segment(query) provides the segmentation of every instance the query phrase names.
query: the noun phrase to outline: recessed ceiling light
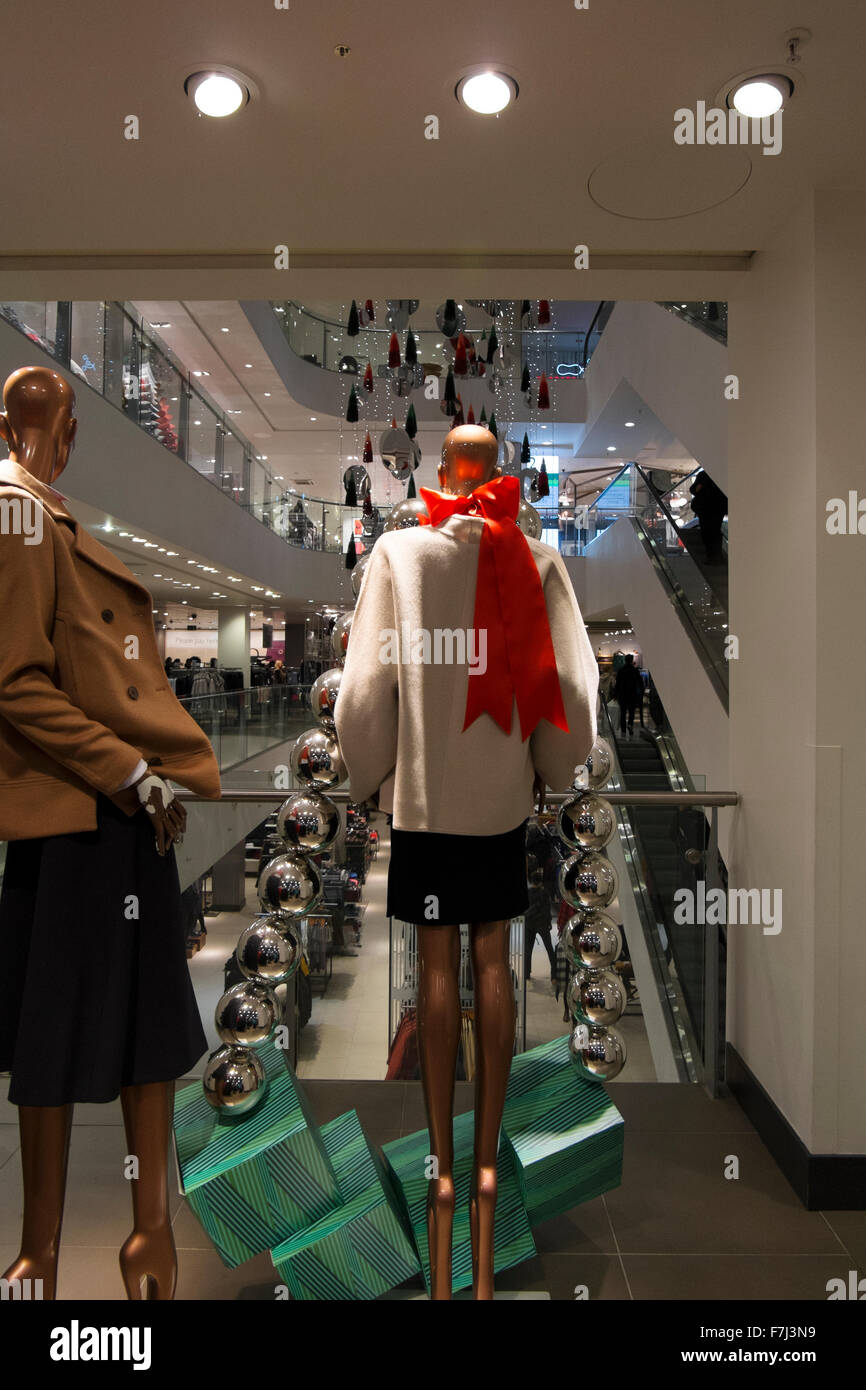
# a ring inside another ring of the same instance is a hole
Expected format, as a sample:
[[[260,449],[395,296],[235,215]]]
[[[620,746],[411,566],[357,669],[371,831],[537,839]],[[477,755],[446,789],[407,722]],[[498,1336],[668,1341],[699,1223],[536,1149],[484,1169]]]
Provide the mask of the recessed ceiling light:
[[[310,421],[312,422],[316,422],[317,421],[317,417],[310,417]]]
[[[635,426],[635,422],[631,421],[626,421],[625,423],[625,427],[628,428],[634,428]]]
[[[272,394],[269,392],[264,392],[264,397],[269,398]]]
[[[253,364],[249,363],[245,363],[245,368],[250,369],[252,368]]]
[[[157,329],[167,329],[171,327],[170,322],[159,322],[153,321],[150,326]]]
[[[221,327],[221,332],[226,333],[230,332],[230,329],[227,327]]]
[[[610,452],[616,452],[616,446],[607,446],[607,451]]]
[[[245,79],[229,70],[210,70],[193,73],[186,79],[185,90],[203,115],[220,118],[232,115],[250,100],[250,88]]]
[[[754,119],[769,117],[781,109],[786,99],[790,97],[793,91],[793,84],[787,77],[775,74],[769,74],[748,78],[734,87],[728,97],[728,104],[742,115]]]
[[[474,73],[461,79],[456,88],[456,97],[465,105],[477,114],[498,114],[503,110],[518,96],[518,86],[514,79],[503,73],[488,70]]]

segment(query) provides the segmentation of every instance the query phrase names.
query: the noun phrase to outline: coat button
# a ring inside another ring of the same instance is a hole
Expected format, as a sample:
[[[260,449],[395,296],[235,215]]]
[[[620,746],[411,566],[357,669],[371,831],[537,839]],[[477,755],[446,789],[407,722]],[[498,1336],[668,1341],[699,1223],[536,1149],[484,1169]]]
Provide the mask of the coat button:
[[[159,757],[152,757],[149,761],[150,766],[162,766],[163,760]]]
[[[105,623],[111,623],[114,619],[114,612],[107,608],[102,610],[101,617]]]
[[[127,690],[128,697],[133,700],[137,700],[139,697],[139,692],[136,687],[131,685]]]

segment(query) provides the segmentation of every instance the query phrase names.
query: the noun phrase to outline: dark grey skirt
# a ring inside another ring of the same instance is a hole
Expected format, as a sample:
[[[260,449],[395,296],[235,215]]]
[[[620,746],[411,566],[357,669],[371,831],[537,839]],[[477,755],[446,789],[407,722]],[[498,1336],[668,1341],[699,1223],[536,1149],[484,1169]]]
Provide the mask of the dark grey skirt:
[[[163,858],[156,851],[152,827],[143,812],[129,818],[110,801],[100,796],[97,830],[9,843],[0,908],[0,1070],[12,1070],[9,1098],[14,1104],[42,1106],[113,1100],[123,1086],[173,1080],[190,1071],[207,1046],[189,974],[174,851]]]
[[[508,919],[522,915],[528,906],[526,867],[526,820],[512,830],[492,837],[404,831],[392,827],[387,897],[387,915],[412,924],[455,924]]]

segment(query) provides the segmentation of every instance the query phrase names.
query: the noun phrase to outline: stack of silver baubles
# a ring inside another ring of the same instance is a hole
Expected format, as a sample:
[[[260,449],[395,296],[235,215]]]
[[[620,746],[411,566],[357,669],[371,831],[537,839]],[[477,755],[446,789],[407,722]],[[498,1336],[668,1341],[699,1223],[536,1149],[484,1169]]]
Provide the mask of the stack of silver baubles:
[[[290,756],[290,766],[301,788],[286,799],[278,814],[276,834],[264,843],[257,889],[261,912],[241,934],[236,949],[236,961],[246,980],[228,989],[216,1005],[215,1022],[223,1045],[209,1057],[203,1083],[208,1101],[217,1109],[236,1115],[246,1114],[260,1102],[266,1090],[265,1072],[255,1047],[269,1041],[283,1013],[274,989],[290,980],[301,964],[302,944],[297,923],[317,906],[322,894],[322,878],[311,858],[333,844],[340,830],[339,810],[323,791],[340,783],[346,775],[335,732],[334,711],[342,671],[335,667],[321,674],[310,691],[311,708],[319,723],[298,736]],[[334,628],[334,650],[345,653],[351,614]]]
[[[560,895],[575,910],[564,929],[564,940],[575,970],[569,986],[569,1002],[575,1027],[570,1038],[571,1053],[581,1073],[594,1080],[612,1080],[622,1069],[626,1060],[625,1042],[615,1023],[622,1016],[628,998],[620,976],[611,968],[622,950],[622,937],[614,918],[604,910],[616,898],[618,887],[616,871],[603,852],[616,830],[616,818],[612,805],[597,793],[607,784],[613,764],[609,744],[598,738],[588,759],[580,790],[559,809],[557,832],[572,854],[561,864],[558,883]]]

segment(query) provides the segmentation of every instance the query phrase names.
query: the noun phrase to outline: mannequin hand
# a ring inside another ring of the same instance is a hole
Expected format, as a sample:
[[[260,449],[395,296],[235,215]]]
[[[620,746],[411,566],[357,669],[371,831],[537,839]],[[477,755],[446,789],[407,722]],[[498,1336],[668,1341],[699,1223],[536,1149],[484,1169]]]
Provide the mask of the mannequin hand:
[[[163,857],[173,844],[181,840],[186,826],[186,811],[165,781],[148,769],[133,786],[141,806],[152,819],[157,851]]]
[[[533,782],[533,798],[537,803],[537,815],[543,813],[546,788],[546,784],[540,774],[536,773]]]

